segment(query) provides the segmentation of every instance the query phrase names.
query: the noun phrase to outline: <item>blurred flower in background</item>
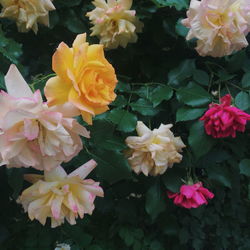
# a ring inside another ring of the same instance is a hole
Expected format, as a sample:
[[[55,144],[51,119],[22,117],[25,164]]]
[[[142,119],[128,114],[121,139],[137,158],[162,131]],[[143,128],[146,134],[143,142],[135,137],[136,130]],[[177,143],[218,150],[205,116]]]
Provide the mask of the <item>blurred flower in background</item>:
[[[0,3],[3,7],[1,12],[0,17],[10,18],[16,21],[19,32],[28,32],[31,28],[36,34],[38,30],[38,23],[43,24],[49,27],[49,11],[54,10],[55,8],[51,0],[0,0]]]
[[[53,250],[71,250],[71,249],[70,245],[63,243],[59,243],[61,244],[57,244],[56,248]]]
[[[91,36],[98,36],[100,39],[100,43],[104,45],[105,48],[114,49],[119,46],[126,47],[128,43],[135,43],[138,37],[136,33],[142,32],[143,24],[136,16],[135,10],[130,10],[132,4],[132,0],[106,0],[96,0],[92,2],[96,8],[87,14],[92,24],[93,24]]]

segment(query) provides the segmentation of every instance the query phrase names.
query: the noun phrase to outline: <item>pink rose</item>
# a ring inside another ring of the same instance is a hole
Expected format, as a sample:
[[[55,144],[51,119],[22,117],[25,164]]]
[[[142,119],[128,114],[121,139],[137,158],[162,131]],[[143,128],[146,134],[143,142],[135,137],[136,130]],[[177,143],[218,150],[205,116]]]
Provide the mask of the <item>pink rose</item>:
[[[204,204],[208,204],[207,199],[212,199],[215,195],[212,193],[207,189],[203,187],[202,182],[199,182],[191,185],[182,185],[179,193],[173,193],[169,191],[167,193],[168,197],[172,199],[174,199],[174,203],[175,205],[190,209],[191,208],[196,208]]]
[[[205,130],[208,135],[212,135],[215,138],[219,138],[231,136],[235,138],[236,136],[236,131],[244,132],[247,121],[250,120],[250,115],[235,107],[231,105],[231,96],[228,94],[220,99],[220,104],[213,104],[215,103],[210,104],[209,109],[200,119],[204,121]]]
[[[47,103],[42,101],[43,99],[39,90],[33,93],[30,88],[21,75],[15,65],[12,64],[5,78],[6,87],[8,92],[0,91],[0,103],[1,107],[0,114],[0,166],[5,165],[10,168],[13,167],[32,167],[41,170],[51,170],[58,167],[63,162],[68,162],[82,150],[83,146],[80,135],[89,138],[89,132],[73,118],[78,112],[69,102],[59,106],[48,107]]]

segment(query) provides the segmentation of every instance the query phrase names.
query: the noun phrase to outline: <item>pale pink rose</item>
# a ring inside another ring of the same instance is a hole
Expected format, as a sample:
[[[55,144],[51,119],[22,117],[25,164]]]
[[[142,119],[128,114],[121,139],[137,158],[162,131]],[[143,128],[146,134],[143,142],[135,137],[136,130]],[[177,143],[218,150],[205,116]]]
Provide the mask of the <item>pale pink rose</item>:
[[[61,166],[59,166],[51,171],[45,171],[44,176],[31,174],[25,175],[25,179],[34,184],[23,191],[19,198],[18,202],[22,204],[30,219],[32,220],[37,219],[41,224],[45,225],[47,218],[51,218],[51,227],[54,228],[64,223],[65,218],[71,225],[76,224],[75,218],[83,218],[85,213],[91,215],[95,207],[94,202],[96,196],[102,197],[104,196],[103,189],[99,186],[99,182],[96,182],[91,179],[84,179],[96,166],[96,162],[93,160],[89,161],[68,175]]]
[[[158,129],[150,130],[143,122],[139,121],[136,128],[138,136],[131,136],[126,139],[126,143],[130,149],[126,153],[130,165],[134,171],[138,174],[142,172],[147,176],[150,174],[154,176],[163,174],[167,169],[172,167],[174,163],[178,163],[182,161],[182,156],[180,153],[185,145],[182,141],[180,137],[175,137],[171,130],[172,124],[164,125],[162,123]]]
[[[71,105],[67,103],[61,106],[50,108],[44,103],[39,90],[33,93],[21,75],[16,67],[12,65],[5,78],[6,86],[8,93],[2,91],[0,94],[0,151],[1,165],[7,165],[7,167],[33,167],[40,170],[50,170],[56,167],[62,163],[70,160],[79,153],[83,146],[79,135],[89,137],[89,132],[71,117],[77,114],[76,110]]]
[[[183,20],[183,24],[190,29],[186,39],[189,40],[193,38],[198,38],[196,49],[201,56],[207,56],[220,57],[231,54],[249,45],[248,44],[246,37],[250,30],[250,2],[247,0],[201,0],[202,1],[195,0],[191,0],[190,7],[187,13],[187,18]]]

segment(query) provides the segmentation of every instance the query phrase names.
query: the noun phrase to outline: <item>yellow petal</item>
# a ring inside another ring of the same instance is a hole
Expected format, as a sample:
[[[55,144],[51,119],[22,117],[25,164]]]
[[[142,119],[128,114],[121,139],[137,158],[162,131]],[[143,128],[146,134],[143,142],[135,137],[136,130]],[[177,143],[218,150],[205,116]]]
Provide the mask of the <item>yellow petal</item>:
[[[73,47],[78,47],[85,43],[86,41],[86,33],[82,34],[77,35],[77,36],[74,41],[73,43]]]
[[[92,119],[92,115],[89,113],[82,111],[81,114],[84,121],[90,125],[92,125],[93,124]]]
[[[64,82],[60,77],[56,76],[57,77],[50,78],[47,82],[44,90],[45,94],[46,97],[50,106],[63,104],[67,102],[70,89],[72,88],[72,85],[68,82]]]
[[[79,109],[82,111],[84,111],[94,115],[94,113],[93,108],[89,107],[85,102],[84,104],[84,99],[79,96],[77,92],[74,88],[71,88],[70,92],[69,93],[69,101],[73,104]]]
[[[99,60],[103,61],[104,60],[106,61],[104,54],[103,45],[97,44],[93,44],[95,45],[90,45],[88,48],[87,57],[89,61],[94,61]]]
[[[69,70],[73,71],[73,52],[66,44],[62,42],[58,47],[56,52],[54,54],[52,60],[52,67],[55,73],[59,76],[65,81],[68,81],[67,70]]]

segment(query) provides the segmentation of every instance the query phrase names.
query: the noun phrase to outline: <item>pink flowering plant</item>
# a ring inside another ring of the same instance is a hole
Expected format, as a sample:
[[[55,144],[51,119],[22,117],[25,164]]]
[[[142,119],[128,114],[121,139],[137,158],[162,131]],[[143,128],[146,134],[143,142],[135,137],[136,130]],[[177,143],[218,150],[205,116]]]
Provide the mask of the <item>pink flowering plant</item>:
[[[0,0],[0,229],[0,249],[7,250],[109,250],[222,249],[250,249],[250,45],[250,5],[248,0],[79,0],[15,0]]]

